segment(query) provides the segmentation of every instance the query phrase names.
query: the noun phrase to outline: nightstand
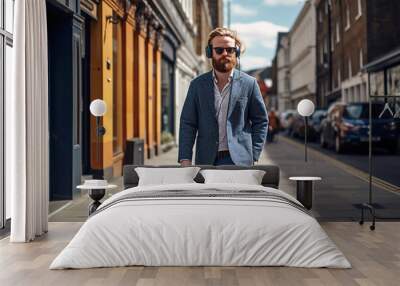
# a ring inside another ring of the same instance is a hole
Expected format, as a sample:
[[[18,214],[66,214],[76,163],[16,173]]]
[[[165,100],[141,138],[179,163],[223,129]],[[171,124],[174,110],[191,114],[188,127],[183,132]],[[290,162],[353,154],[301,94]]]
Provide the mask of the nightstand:
[[[297,177],[290,177],[289,180],[296,181],[297,185],[296,193],[297,199],[300,202],[309,210],[312,208],[313,196],[313,182],[321,180],[321,177],[313,177],[305,176],[299,177],[301,176]]]
[[[96,211],[96,210],[101,204],[100,200],[104,197],[105,194],[107,189],[111,189],[116,188],[119,186],[110,184],[103,186],[97,186],[84,184],[82,185],[78,185],[77,188],[79,189],[83,189],[88,190],[88,194],[91,199],[93,199],[93,202],[88,206],[89,215]]]

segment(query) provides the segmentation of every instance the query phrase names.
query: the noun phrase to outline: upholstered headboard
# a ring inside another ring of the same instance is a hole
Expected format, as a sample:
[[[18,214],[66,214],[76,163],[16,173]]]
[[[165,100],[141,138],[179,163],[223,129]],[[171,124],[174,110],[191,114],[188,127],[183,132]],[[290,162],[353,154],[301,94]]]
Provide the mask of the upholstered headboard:
[[[257,165],[249,167],[233,166],[217,166],[201,165],[197,165],[202,169],[218,169],[231,170],[254,169],[267,171],[262,180],[262,185],[267,187],[278,188],[279,186],[280,170],[278,166],[272,165]],[[123,169],[123,177],[124,189],[135,187],[138,185],[139,178],[135,170],[136,167],[159,168],[175,168],[181,166],[175,165],[164,165],[160,166],[148,165],[143,166],[133,165],[125,165]],[[198,183],[204,183],[204,179],[200,173],[193,179]]]

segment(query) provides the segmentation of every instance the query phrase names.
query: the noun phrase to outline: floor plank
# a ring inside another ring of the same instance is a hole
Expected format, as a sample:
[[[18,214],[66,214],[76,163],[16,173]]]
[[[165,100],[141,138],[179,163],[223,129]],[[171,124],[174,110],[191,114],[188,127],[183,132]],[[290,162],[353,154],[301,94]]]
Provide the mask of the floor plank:
[[[330,237],[344,253],[352,264],[353,269],[317,269],[277,267],[127,267],[75,270],[64,270],[50,271],[48,267],[57,254],[64,248],[81,226],[80,222],[63,223],[49,223],[49,233],[31,243],[26,244],[10,243],[7,238],[0,241],[0,285],[58,285],[125,285],[148,286],[179,286],[183,285],[206,286],[224,285],[235,286],[296,285],[314,285],[377,285],[398,285],[397,275],[400,271],[400,231],[399,233],[400,222],[379,222],[375,231],[370,231],[367,225],[360,226],[355,222],[327,222],[321,224]]]

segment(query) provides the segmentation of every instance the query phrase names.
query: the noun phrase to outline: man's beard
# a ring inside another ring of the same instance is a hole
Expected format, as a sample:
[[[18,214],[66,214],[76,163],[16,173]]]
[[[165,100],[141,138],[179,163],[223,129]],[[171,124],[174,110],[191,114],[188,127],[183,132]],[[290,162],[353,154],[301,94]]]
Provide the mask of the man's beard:
[[[222,73],[230,72],[235,66],[236,65],[236,61],[234,58],[230,59],[226,58],[222,58],[218,60],[217,60],[214,58],[212,58],[212,64],[215,70]]]

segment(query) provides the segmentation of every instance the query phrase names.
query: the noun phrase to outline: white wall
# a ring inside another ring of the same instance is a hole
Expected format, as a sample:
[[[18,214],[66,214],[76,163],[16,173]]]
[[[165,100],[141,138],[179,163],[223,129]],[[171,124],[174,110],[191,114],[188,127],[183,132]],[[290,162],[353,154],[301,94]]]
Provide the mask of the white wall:
[[[353,77],[342,82],[342,100],[344,103],[359,102],[368,102],[368,76],[366,73],[362,73]]]
[[[291,77],[290,82],[291,95],[292,99],[297,97],[315,93],[316,85],[316,53],[315,49],[316,43],[316,10],[314,5],[311,1],[311,5],[305,10],[303,10],[304,14],[299,14],[301,18],[297,19],[296,26],[292,27],[290,34],[290,73]],[[308,90],[304,93],[304,89]],[[303,92],[298,90],[303,89]]]
[[[277,69],[278,69],[277,73],[278,89],[277,88],[278,96],[278,112],[282,112],[290,108],[288,101],[290,84],[290,80],[289,75],[290,77],[289,63],[290,57],[289,52],[290,54],[288,38],[283,36],[281,39],[280,47],[277,54]]]
[[[181,58],[178,58],[175,73],[175,88],[176,86],[175,93],[175,137],[176,143],[178,143],[179,135],[180,118],[184,102],[186,98],[188,89],[191,81],[196,75],[195,71],[183,62]]]

